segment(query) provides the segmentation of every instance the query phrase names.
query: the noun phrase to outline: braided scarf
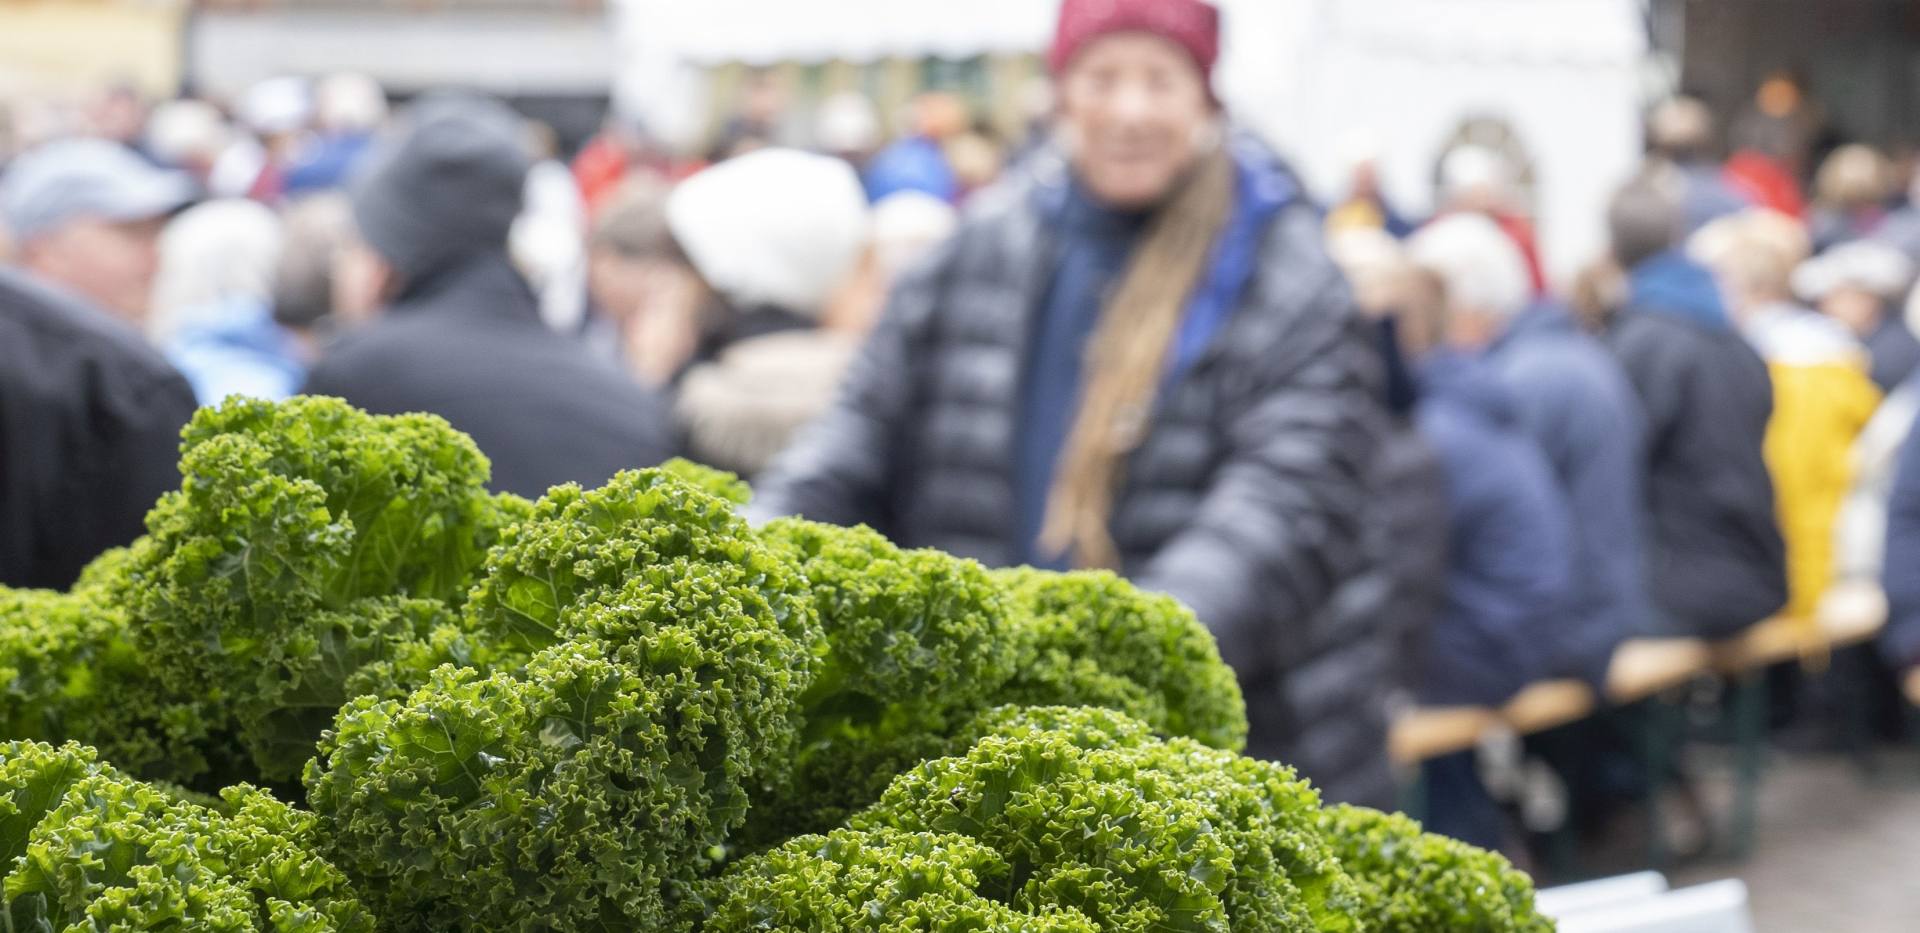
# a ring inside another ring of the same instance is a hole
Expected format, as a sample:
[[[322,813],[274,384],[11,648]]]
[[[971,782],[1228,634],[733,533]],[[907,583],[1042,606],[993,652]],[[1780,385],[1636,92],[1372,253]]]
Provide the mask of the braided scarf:
[[[1038,544],[1048,551],[1070,555],[1076,567],[1117,569],[1121,559],[1108,527],[1125,460],[1145,438],[1155,397],[1191,293],[1204,276],[1215,239],[1231,217],[1236,177],[1231,157],[1222,149],[1202,158],[1187,180],[1153,218],[1102,314],[1086,348],[1082,401],[1062,451],[1049,493]]]

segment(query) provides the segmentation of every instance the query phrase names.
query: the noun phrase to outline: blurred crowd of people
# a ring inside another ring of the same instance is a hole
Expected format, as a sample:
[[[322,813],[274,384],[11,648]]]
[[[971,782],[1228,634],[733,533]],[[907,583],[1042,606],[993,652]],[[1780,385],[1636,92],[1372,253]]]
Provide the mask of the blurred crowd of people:
[[[1430,450],[1447,489],[1448,561],[1420,699],[1427,704],[1497,706],[1544,677],[1581,677],[1603,693],[1611,657],[1627,638],[1729,639],[1776,615],[1791,619],[1813,645],[1823,599],[1841,582],[1884,584],[1893,612],[1878,653],[1847,674],[1873,681],[1848,687],[1890,698],[1920,664],[1920,584],[1911,561],[1920,546],[1920,436],[1913,431],[1919,406],[1920,241],[1920,176],[1869,145],[1836,145],[1816,161],[1817,129],[1788,77],[1762,86],[1754,112],[1731,130],[1735,154],[1721,159],[1716,117],[1701,100],[1676,96],[1649,110],[1645,164],[1613,195],[1606,218],[1609,247],[1561,293],[1544,288],[1512,167],[1495,151],[1458,148],[1440,165],[1440,211],[1422,224],[1409,223],[1384,202],[1363,165],[1348,201],[1329,214],[1329,247],[1352,281],[1361,311],[1375,320],[1391,377],[1390,403]],[[1572,740],[1540,749],[1565,774],[1577,816],[1592,816],[1647,788],[1606,763],[1622,759],[1623,728],[1601,716]],[[1499,846],[1502,819],[1468,754],[1427,764],[1440,829]],[[1816,738],[1833,724],[1817,718],[1818,693],[1790,677],[1779,717]]]
[[[363,76],[271,80],[228,102],[184,98],[152,104],[121,88],[70,112],[16,110],[0,154],[0,573],[9,585],[63,586],[99,550],[137,535],[144,506],[174,483],[172,438],[193,409],[231,395],[333,394],[377,413],[435,412],[472,436],[493,462],[496,487],[527,495],[684,455],[758,479],[754,513],[868,523],[901,541],[1004,564],[1112,569],[1191,605],[1241,675],[1253,724],[1250,752],[1293,762],[1336,800],[1391,801],[1384,737],[1394,703],[1494,706],[1546,677],[1603,683],[1613,651],[1633,636],[1731,637],[1779,612],[1810,621],[1836,581],[1883,579],[1893,607],[1880,676],[1920,669],[1920,338],[1920,176],[1867,145],[1821,149],[1799,86],[1769,81],[1723,151],[1714,113],[1685,97],[1652,108],[1645,167],[1621,186],[1608,214],[1611,249],[1563,291],[1550,287],[1510,157],[1472,144],[1443,154],[1434,215],[1413,219],[1391,205],[1364,160],[1347,190],[1318,203],[1274,148],[1238,129],[1210,90],[1220,22],[1205,0],[1067,0],[1049,60],[1056,102],[1031,139],[994,141],[951,95],[921,96],[892,139],[869,101],[841,94],[796,130],[770,86],[756,85],[701,159],[669,154],[618,117],[567,162],[548,131],[484,95],[435,91],[389,115],[387,94]],[[1470,754],[1428,764],[1436,829],[1498,847],[1508,832]],[[1548,752],[1581,805],[1613,795],[1599,739]]]

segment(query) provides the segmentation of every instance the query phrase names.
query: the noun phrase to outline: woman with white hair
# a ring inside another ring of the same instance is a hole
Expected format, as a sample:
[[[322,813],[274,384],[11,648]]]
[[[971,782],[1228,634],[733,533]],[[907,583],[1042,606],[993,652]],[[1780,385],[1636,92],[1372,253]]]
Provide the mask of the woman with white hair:
[[[1486,217],[1461,213],[1434,222],[1409,241],[1410,258],[1446,283],[1447,337],[1455,350],[1483,354],[1494,381],[1510,395],[1515,410],[1514,427],[1542,453],[1565,508],[1572,569],[1557,612],[1545,614],[1531,646],[1531,674],[1556,678],[1577,678],[1602,690],[1615,648],[1653,618],[1642,547],[1646,439],[1643,417],[1632,386],[1612,354],[1559,307],[1530,301],[1524,260],[1510,239]],[[1567,781],[1571,813],[1583,818],[1583,829],[1614,812],[1616,803],[1641,791],[1614,780],[1623,751],[1608,724],[1595,721],[1577,731],[1555,733],[1537,748]],[[1465,787],[1464,768],[1454,766],[1454,787]]]
[[[1333,240],[1333,253],[1354,283],[1361,308],[1388,314],[1396,357],[1404,358],[1418,386],[1411,431],[1388,442],[1416,445],[1432,463],[1431,472],[1404,473],[1377,484],[1382,505],[1417,522],[1396,521],[1396,546],[1387,553],[1397,563],[1444,557],[1442,566],[1409,565],[1421,573],[1396,579],[1400,593],[1422,597],[1429,573],[1437,577],[1436,605],[1400,599],[1393,615],[1418,625],[1420,637],[1411,681],[1421,703],[1431,706],[1501,706],[1533,680],[1546,676],[1548,650],[1572,577],[1572,536],[1565,497],[1544,454],[1519,423],[1517,401],[1484,359],[1445,346],[1448,295],[1434,272],[1407,266],[1397,244],[1383,230],[1365,229],[1345,232]],[[1507,842],[1501,812],[1480,779],[1473,752],[1428,761],[1422,769],[1430,801],[1427,829],[1491,849]],[[1422,482],[1433,483],[1436,502],[1427,504]],[[1445,536],[1430,545],[1420,536],[1437,532]]]
[[[1567,506],[1572,528],[1574,578],[1554,631],[1539,633],[1543,674],[1602,684],[1615,645],[1641,629],[1650,615],[1641,555],[1643,428],[1638,403],[1618,363],[1597,340],[1583,333],[1564,310],[1532,301],[1525,261],[1511,241],[1490,219],[1472,214],[1456,214],[1431,223],[1408,243],[1413,263],[1438,275],[1446,287],[1447,340],[1456,350],[1485,355],[1497,380],[1516,401],[1518,428],[1544,452]]]

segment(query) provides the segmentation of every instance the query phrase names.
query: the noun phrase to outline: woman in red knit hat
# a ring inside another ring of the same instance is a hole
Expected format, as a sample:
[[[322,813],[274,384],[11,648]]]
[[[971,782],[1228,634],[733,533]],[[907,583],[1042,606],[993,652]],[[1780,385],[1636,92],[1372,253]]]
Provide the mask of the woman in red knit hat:
[[[974,199],[956,237],[901,282],[835,406],[763,478],[757,512],[872,524],[906,545],[938,547],[992,564],[1111,569],[1183,600],[1212,630],[1243,681],[1253,728],[1249,752],[1292,762],[1336,799],[1390,803],[1382,696],[1393,655],[1382,626],[1358,619],[1334,593],[1370,563],[1366,475],[1378,443],[1377,358],[1294,177],[1267,148],[1230,130],[1209,83],[1220,45],[1220,12],[1203,0],[1065,0],[1049,61],[1057,83],[1056,142]]]

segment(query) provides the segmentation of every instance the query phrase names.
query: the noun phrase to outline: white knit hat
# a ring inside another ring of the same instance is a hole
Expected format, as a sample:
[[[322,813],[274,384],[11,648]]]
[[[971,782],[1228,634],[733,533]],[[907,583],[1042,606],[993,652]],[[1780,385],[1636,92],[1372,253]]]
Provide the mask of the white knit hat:
[[[1416,264],[1439,275],[1445,282],[1451,307],[1470,309],[1504,319],[1514,317],[1529,306],[1532,292],[1522,252],[1498,226],[1481,214],[1461,213],[1446,216],[1427,225],[1407,242],[1408,257]]]
[[[814,317],[854,270],[868,239],[869,212],[863,190],[853,169],[839,159],[787,149],[765,149],[726,161],[684,180],[669,197],[666,209],[669,230],[701,276],[729,302],[739,307],[773,306],[792,313]]]
[[[1860,240],[1836,246],[1799,266],[1794,272],[1792,281],[1795,292],[1804,300],[1816,303],[1839,288],[1854,288],[1881,296],[1884,300],[1892,301],[1904,295],[1912,279],[1912,264],[1897,247],[1871,240]]]

